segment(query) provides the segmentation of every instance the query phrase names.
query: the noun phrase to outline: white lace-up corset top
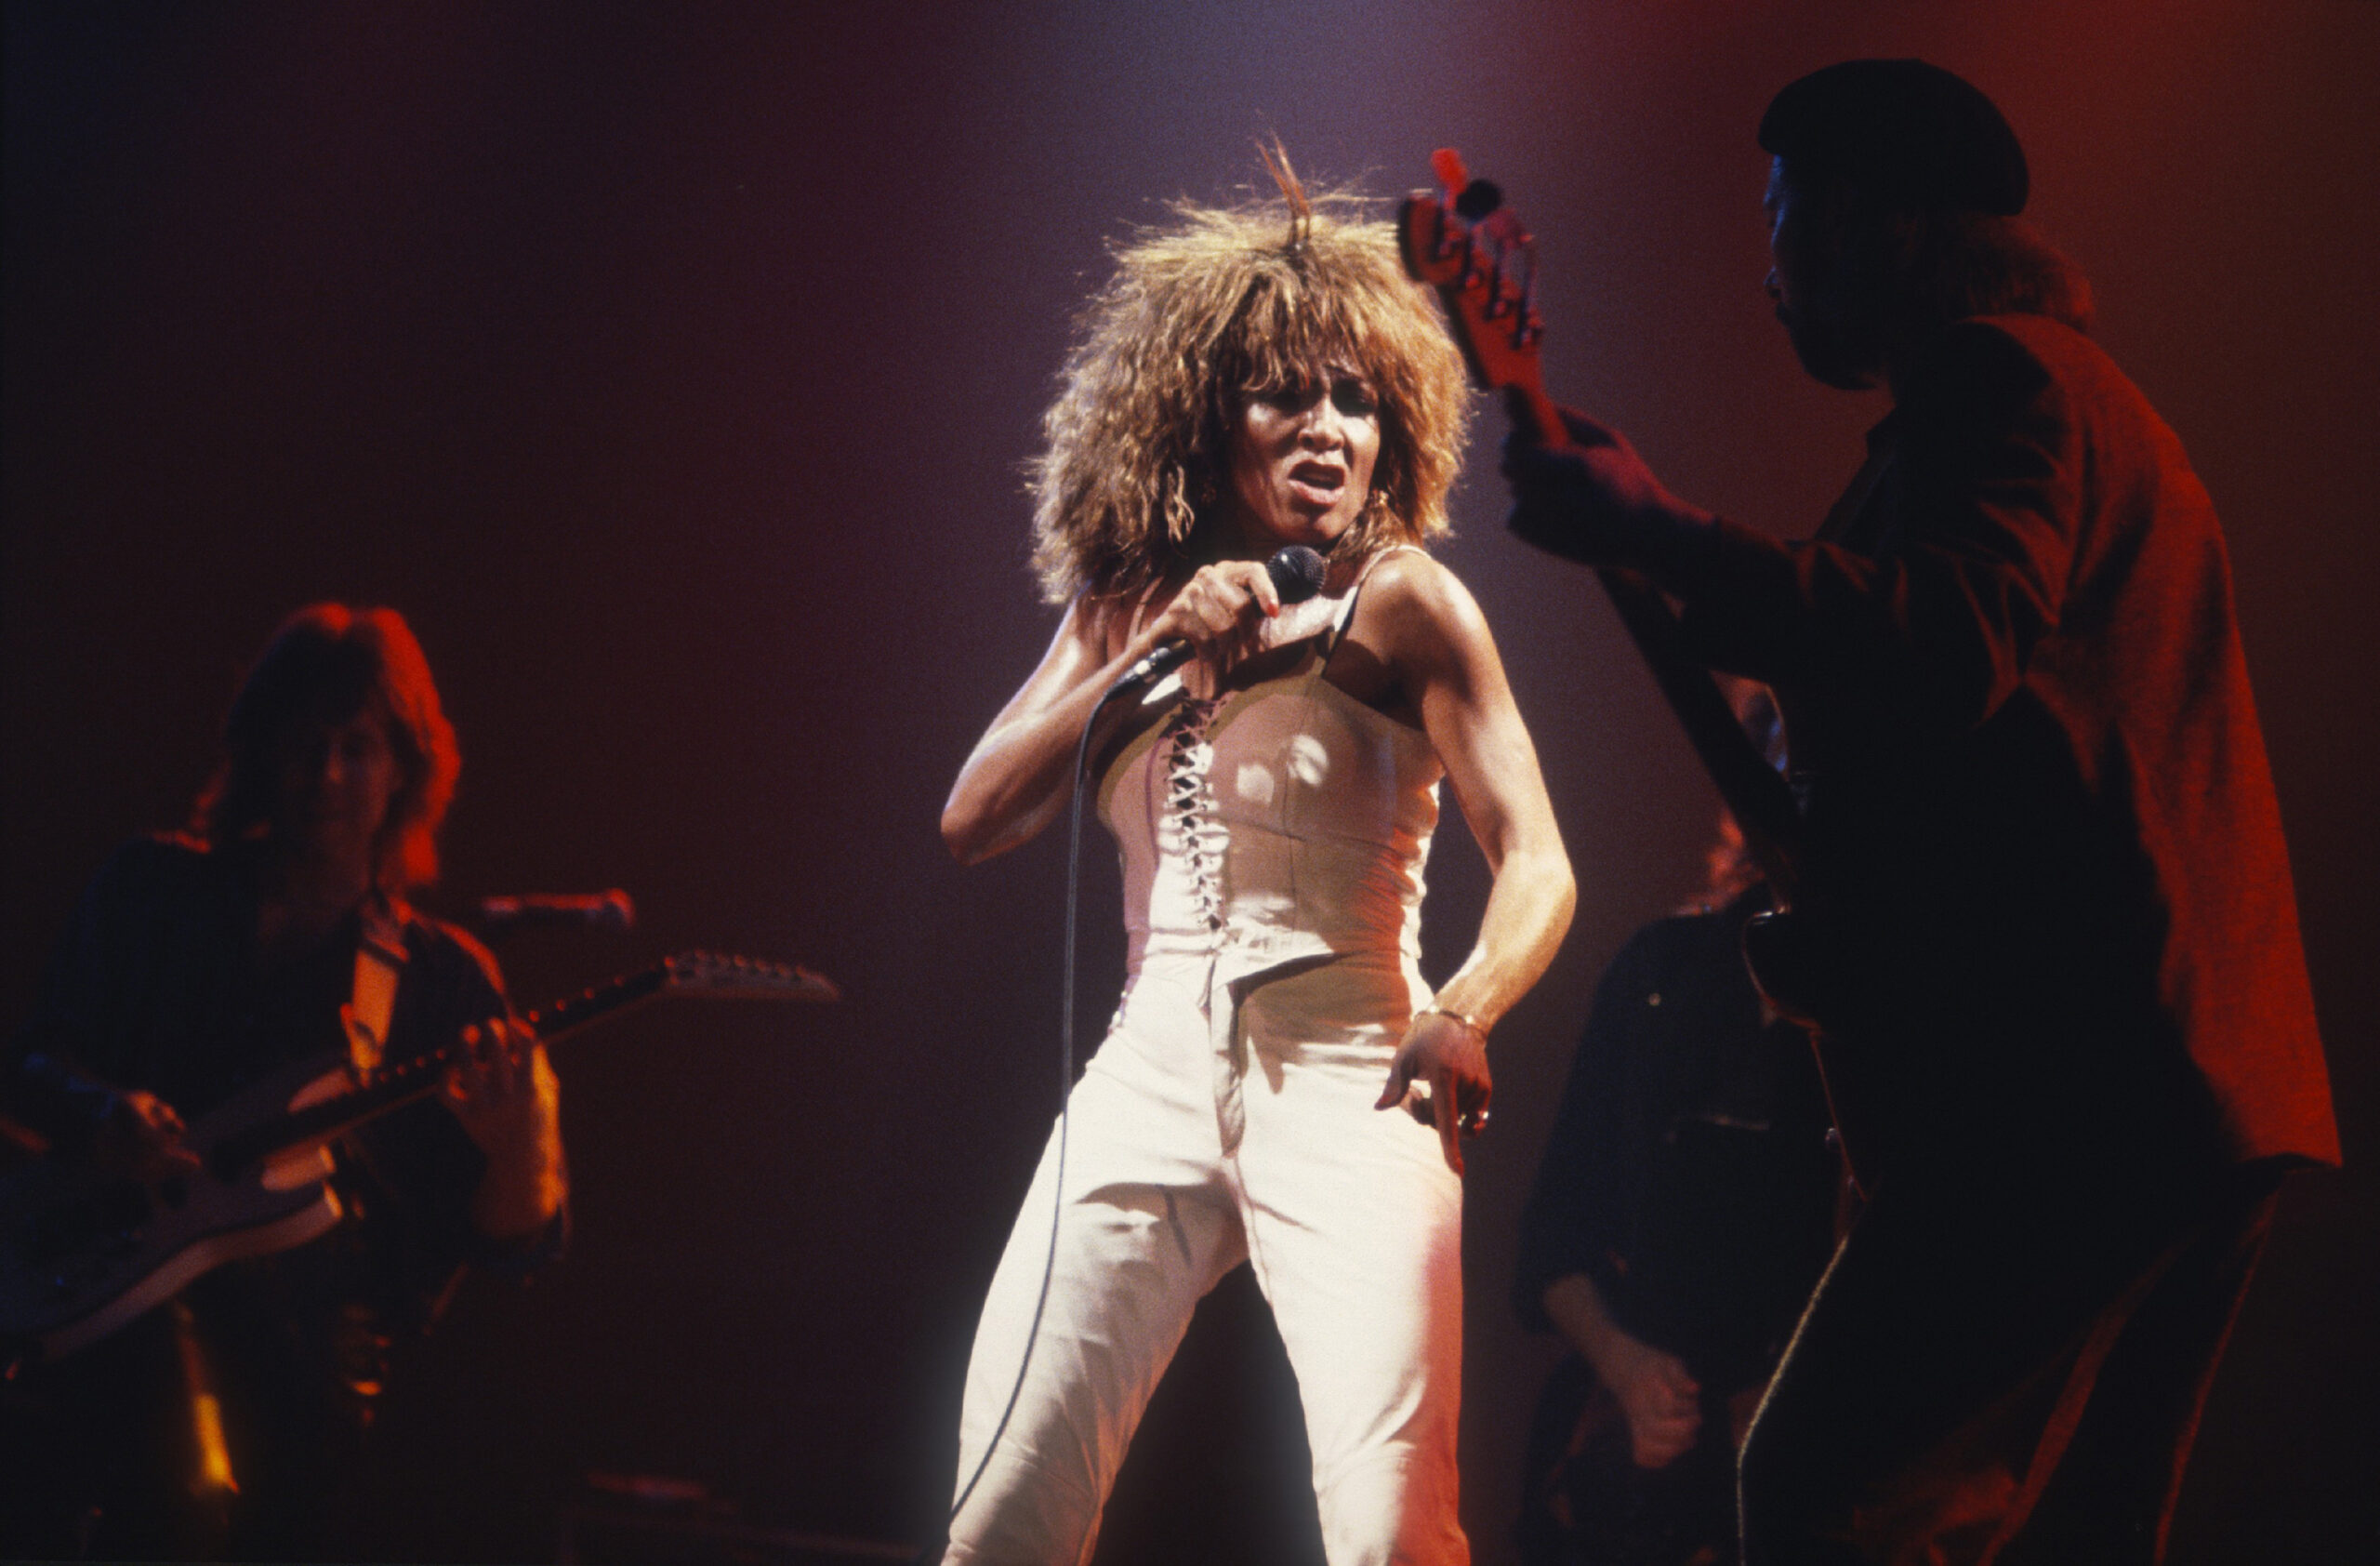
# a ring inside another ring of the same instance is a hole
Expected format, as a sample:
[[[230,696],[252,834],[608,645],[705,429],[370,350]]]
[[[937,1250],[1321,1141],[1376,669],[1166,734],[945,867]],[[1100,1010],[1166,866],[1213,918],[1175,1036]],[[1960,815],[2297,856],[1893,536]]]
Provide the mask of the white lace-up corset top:
[[[1220,978],[1238,977],[1295,960],[1362,954],[1410,972],[1419,960],[1419,911],[1443,767],[1425,735],[1368,707],[1326,680],[1323,670],[1352,616],[1361,579],[1344,593],[1289,608],[1263,628],[1266,649],[1306,642],[1306,653],[1289,672],[1207,702],[1189,698],[1173,677],[1151,690],[1144,704],[1167,715],[1126,746],[1101,777],[1098,810],[1120,845],[1131,973],[1152,953],[1217,956]]]

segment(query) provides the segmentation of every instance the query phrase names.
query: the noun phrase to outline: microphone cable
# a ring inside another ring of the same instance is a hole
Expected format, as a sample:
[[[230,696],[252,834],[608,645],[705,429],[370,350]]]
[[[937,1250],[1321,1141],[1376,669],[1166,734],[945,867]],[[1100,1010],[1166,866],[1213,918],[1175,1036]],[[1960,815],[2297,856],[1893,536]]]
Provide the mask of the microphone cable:
[[[1064,1212],[1064,1182],[1068,1141],[1074,1066],[1080,849],[1091,739],[1100,716],[1116,697],[1142,683],[1127,674],[1101,695],[1086,720],[1077,746],[1069,816],[1062,971],[1060,1111],[1057,1123],[1050,1237],[1041,1280],[1016,1376],[1001,1414],[973,1470],[953,1504],[939,1534],[918,1557],[918,1566],[934,1566],[947,1546],[949,1531],[982,1480],[1019,1402],[1053,1281]]]
[[[1081,837],[1091,742],[1100,716],[1118,695],[1140,687],[1185,660],[1191,651],[1185,643],[1158,649],[1111,683],[1088,714],[1077,745],[1069,817],[1062,974],[1060,1113],[1057,1121],[1051,1230],[1041,1280],[1016,1376],[1000,1416],[974,1468],[953,1503],[939,1534],[919,1552],[917,1566],[934,1566],[946,1548],[950,1529],[981,1481],[1020,1400],[1052,1283],[1063,1222],[1064,1173],[1070,1123],[1071,1091],[1074,1084],[1076,988]],[[1266,563],[1267,572],[1283,604],[1301,604],[1317,594],[1324,581],[1325,563],[1318,552],[1301,544],[1280,548]]]

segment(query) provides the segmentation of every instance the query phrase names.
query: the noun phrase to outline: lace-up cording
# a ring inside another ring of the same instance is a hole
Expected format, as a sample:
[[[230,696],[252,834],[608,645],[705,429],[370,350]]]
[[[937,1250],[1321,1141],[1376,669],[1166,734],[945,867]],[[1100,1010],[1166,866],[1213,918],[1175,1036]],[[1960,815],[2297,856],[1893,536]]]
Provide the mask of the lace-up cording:
[[[1225,925],[1222,884],[1222,861],[1228,830],[1217,818],[1210,775],[1214,754],[1207,730],[1221,702],[1183,697],[1165,729],[1167,781],[1165,808],[1180,836],[1182,856],[1189,869],[1198,916],[1210,931],[1220,932]]]

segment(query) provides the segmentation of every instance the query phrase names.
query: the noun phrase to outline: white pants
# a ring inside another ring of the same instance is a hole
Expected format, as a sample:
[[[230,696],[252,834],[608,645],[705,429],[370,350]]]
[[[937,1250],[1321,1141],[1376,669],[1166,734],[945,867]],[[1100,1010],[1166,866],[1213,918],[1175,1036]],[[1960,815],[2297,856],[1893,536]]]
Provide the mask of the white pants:
[[[1201,1296],[1245,1258],[1273,1310],[1301,1390],[1326,1552],[1332,1566],[1464,1566],[1469,1551],[1457,1517],[1456,1446],[1461,1368],[1461,1183],[1445,1165],[1435,1134],[1401,1111],[1373,1109],[1412,1001],[1404,975],[1340,962],[1257,986],[1236,1009],[1207,958],[1148,958],[1072,1099],[1054,1276],[1017,1407],[976,1490],[954,1522],[947,1561],[1030,1566],[1089,1560],[1101,1510],[1133,1431]],[[971,1356],[960,1430],[959,1484],[973,1473],[1013,1387],[1050,1247],[1056,1140],[1053,1134],[992,1283]]]

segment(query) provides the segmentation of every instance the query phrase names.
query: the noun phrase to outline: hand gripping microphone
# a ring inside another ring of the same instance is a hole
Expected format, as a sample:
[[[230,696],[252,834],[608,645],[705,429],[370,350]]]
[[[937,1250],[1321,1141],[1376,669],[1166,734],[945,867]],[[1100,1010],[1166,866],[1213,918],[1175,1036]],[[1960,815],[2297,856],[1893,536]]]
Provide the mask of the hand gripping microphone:
[[[1282,605],[1302,604],[1318,594],[1327,570],[1322,555],[1308,546],[1292,544],[1280,548],[1266,561],[1265,569]],[[1195,647],[1188,641],[1177,638],[1165,641],[1119,677],[1106,694],[1110,697],[1161,678],[1195,655]]]
[[[956,1519],[974,1493],[1014,1413],[1030,1368],[1054,1278],[1061,1216],[1066,1194],[1067,1155],[1075,1053],[1075,1007],[1081,828],[1091,743],[1101,713],[1115,697],[1173,670],[1191,657],[1194,649],[1186,640],[1168,640],[1140,660],[1105,690],[1086,718],[1076,747],[1068,808],[1066,897],[1060,1013],[1060,1049],[1057,1123],[1053,1137],[1052,1212],[1050,1245],[1025,1340],[1007,1401],[972,1474],[960,1489],[949,1517]],[[1275,551],[1265,566],[1277,597],[1283,604],[1302,604],[1316,596],[1325,579],[1325,562],[1313,548],[1292,544]],[[919,1564],[938,1560],[949,1530],[946,1522],[918,1559]]]

